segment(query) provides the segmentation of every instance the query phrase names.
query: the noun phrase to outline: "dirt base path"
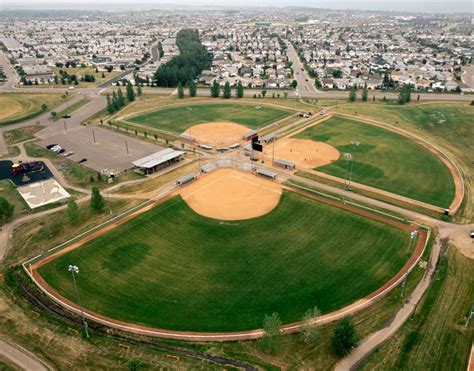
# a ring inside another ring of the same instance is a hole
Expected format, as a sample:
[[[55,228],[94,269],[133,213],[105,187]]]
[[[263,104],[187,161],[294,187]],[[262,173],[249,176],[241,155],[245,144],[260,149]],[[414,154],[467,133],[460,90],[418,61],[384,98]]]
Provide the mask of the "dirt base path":
[[[241,141],[243,135],[251,129],[243,125],[231,122],[210,122],[206,123],[195,125],[185,130],[184,134],[191,136],[197,143],[220,147],[228,146]]]

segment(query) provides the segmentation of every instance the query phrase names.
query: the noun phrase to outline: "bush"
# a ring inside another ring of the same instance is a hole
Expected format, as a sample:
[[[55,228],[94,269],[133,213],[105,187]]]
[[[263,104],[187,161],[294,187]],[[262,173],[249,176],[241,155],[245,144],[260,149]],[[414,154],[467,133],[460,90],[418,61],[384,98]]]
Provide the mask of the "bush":
[[[339,321],[334,330],[332,338],[332,343],[335,354],[339,357],[343,357],[351,352],[352,348],[358,345],[359,340],[353,323],[351,317],[347,316]]]

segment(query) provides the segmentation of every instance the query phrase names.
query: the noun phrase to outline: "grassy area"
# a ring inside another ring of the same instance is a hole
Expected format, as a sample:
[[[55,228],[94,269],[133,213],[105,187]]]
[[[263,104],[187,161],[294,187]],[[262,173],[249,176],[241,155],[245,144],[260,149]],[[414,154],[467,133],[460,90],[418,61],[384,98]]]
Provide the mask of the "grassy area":
[[[3,133],[7,145],[17,144],[18,143],[34,139],[34,134],[43,129],[43,126],[28,126],[30,127],[17,128]]]
[[[169,131],[181,133],[190,127],[197,124],[209,122],[228,121],[244,125],[250,128],[259,128],[281,119],[291,114],[284,109],[271,108],[267,106],[259,106],[257,101],[254,105],[248,105],[229,103],[191,104],[185,105],[183,101],[183,105],[178,107],[164,108],[128,119],[128,121],[139,124]],[[189,111],[187,108],[193,108]]]
[[[99,214],[92,213],[88,202],[79,205],[80,218],[79,223],[75,225],[71,225],[65,209],[59,210],[55,213],[23,223],[14,229],[10,247],[0,266],[4,268],[25,258],[35,256],[46,251],[48,249],[74,237],[107,220],[110,219],[110,209],[114,216],[144,201],[140,200],[112,200],[107,201],[106,212]]]
[[[367,103],[348,104],[337,106],[334,111],[374,118],[414,133],[439,146],[451,156],[461,168],[466,181],[467,195],[468,199],[458,213],[457,220],[466,222],[474,220],[474,200],[472,196],[474,192],[474,164],[472,160],[474,156],[474,147],[471,140],[474,136],[474,126],[471,119],[474,115],[474,106],[465,103],[431,102],[402,106]]]
[[[450,248],[447,257],[442,258],[435,279],[424,298],[422,304],[418,306],[414,318],[406,323],[395,335],[381,346],[365,363],[363,367],[364,370],[383,370],[388,369],[411,370],[445,370],[462,371],[466,370],[472,342],[474,338],[474,321],[470,322],[469,327],[465,327],[466,315],[471,305],[474,294],[474,283],[472,279],[474,272],[474,261],[467,258],[454,248]]]
[[[124,225],[43,266],[40,271],[49,284],[65,296],[74,300],[73,290],[66,267],[73,260],[81,267],[80,289],[84,306],[111,317],[152,326],[182,330],[209,331],[231,331],[259,327],[265,314],[278,311],[284,323],[299,320],[308,308],[316,305],[325,313],[341,307],[377,289],[400,269],[412,251],[406,233],[386,224],[365,218],[287,191],[275,210],[262,217],[236,223],[227,223],[202,217],[194,213],[181,198],[177,197],[129,221]],[[319,223],[313,223],[316,214]],[[285,226],[282,234],[282,222]]]
[[[79,101],[71,105],[65,109],[59,112],[57,112],[57,114],[53,119],[52,117],[52,121],[57,121],[61,119],[63,115],[69,115],[69,114],[83,106],[89,102],[89,100],[84,97],[84,99],[79,100]]]
[[[403,136],[378,127],[339,117],[334,117],[321,124],[308,129],[298,134],[297,137],[325,142],[337,148],[342,153],[352,153],[352,181],[374,187],[420,201],[445,208],[449,206],[454,197],[454,182],[448,168],[434,155],[409,139]],[[343,179],[348,178],[348,161],[341,155],[340,159],[334,163],[317,168],[317,170]],[[358,141],[360,145],[352,145],[350,141]]]
[[[44,94],[36,93],[38,94],[24,93],[4,93],[0,95],[0,125],[4,125],[21,121],[26,120],[42,113],[42,105],[47,104],[47,109],[51,109],[57,105],[63,100],[60,94]]]
[[[451,221],[450,216],[446,216],[442,213],[405,202],[377,193],[354,187],[353,186],[351,192],[345,192],[345,195],[350,197],[351,194],[358,194],[396,206],[400,207],[406,210],[410,210],[424,214],[436,219],[447,221]],[[295,175],[340,189],[339,197],[342,197],[342,193],[344,189],[344,184],[312,173],[299,170],[295,174]]]
[[[7,146],[7,151],[8,153],[1,156],[0,157],[1,158],[9,158],[18,156],[20,153],[20,148],[19,150],[18,146]]]
[[[72,67],[68,68],[64,67],[60,68],[56,67],[52,67],[53,72],[58,76],[58,84],[50,84],[51,86],[59,88],[64,88],[65,86],[69,86],[69,84],[63,85],[61,84],[59,71],[60,69],[67,72],[70,75],[76,75],[79,83],[78,85],[71,85],[80,88],[84,88],[97,86],[106,81],[107,81],[121,73],[123,71],[117,70],[113,70],[112,72],[102,71],[96,72],[95,67],[89,66],[84,67]],[[85,74],[94,75],[96,81],[90,82],[80,81],[81,77],[87,75]]]
[[[30,210],[26,203],[20,195],[16,189],[16,188],[10,181],[6,180],[2,180],[0,183],[0,196],[4,198],[11,204],[14,206],[14,213],[12,219],[22,215],[26,212]],[[0,225],[5,223],[0,222]]]

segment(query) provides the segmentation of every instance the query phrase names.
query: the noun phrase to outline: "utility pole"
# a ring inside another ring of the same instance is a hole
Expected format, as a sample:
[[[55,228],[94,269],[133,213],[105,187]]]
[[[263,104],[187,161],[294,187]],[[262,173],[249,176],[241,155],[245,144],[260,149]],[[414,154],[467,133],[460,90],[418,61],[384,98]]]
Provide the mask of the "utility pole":
[[[342,193],[342,202],[345,203],[345,192],[347,188],[348,184],[347,181],[348,181],[349,163],[350,162],[352,158],[352,154],[350,153],[344,153],[344,158],[348,159],[347,160],[346,169],[345,181]]]
[[[65,120],[63,120],[64,130],[65,134],[67,134],[67,129]]]
[[[128,145],[127,141],[125,141],[126,151],[127,156],[129,156],[129,152]]]
[[[75,274],[79,274],[79,270],[78,266],[73,265],[69,265],[68,270],[72,275],[77,298],[80,308],[81,315],[87,339],[88,337],[89,339],[88,327],[84,314],[82,305],[75,277]]]
[[[92,129],[93,143],[96,144],[96,141],[94,129]]]

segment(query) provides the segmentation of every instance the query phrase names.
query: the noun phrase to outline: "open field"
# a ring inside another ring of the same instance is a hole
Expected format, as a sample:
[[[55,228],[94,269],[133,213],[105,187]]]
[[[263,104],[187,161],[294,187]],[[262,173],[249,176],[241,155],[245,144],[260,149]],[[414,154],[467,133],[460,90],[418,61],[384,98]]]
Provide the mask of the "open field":
[[[34,94],[12,93],[0,94],[0,125],[17,122],[33,117],[38,114],[42,113],[41,106],[45,103],[49,110],[60,103],[62,99],[60,94]]]
[[[286,191],[282,196],[280,204],[271,212],[261,217],[244,221],[224,223],[218,220],[203,218],[192,211],[181,198],[176,197],[130,220],[123,225],[42,266],[39,271],[48,283],[62,295],[70,299],[74,298],[72,283],[66,267],[72,260],[81,268],[80,288],[84,306],[103,315],[130,322],[168,329],[202,331],[235,331],[260,327],[264,314],[278,311],[284,323],[299,320],[307,309],[316,305],[325,313],[341,307],[376,290],[402,267],[411,252],[407,233],[392,226],[351,213]]]
[[[474,183],[473,179],[474,169],[474,147],[471,140],[474,136],[474,126],[471,119],[474,115],[474,107],[466,103],[435,103],[428,103],[412,104],[404,106],[399,106],[367,103],[347,104],[333,108],[334,111],[377,119],[417,134],[434,144],[439,146],[451,156],[461,168],[466,182],[466,200],[455,218],[460,221],[474,221],[474,203],[472,195],[474,194]]]
[[[210,122],[232,122],[243,125],[252,129],[262,127],[279,120],[289,115],[289,111],[266,106],[259,106],[258,101],[253,104],[216,103],[202,104],[189,104],[176,107],[166,108],[136,116],[128,119],[128,121],[139,124],[178,133],[184,132],[185,130],[194,125]]]
[[[321,141],[334,146],[342,153],[352,153],[352,165],[348,165],[348,161],[343,156],[337,161],[326,166],[320,167],[315,170],[345,179],[349,177],[348,167],[352,166],[352,181],[377,188],[437,206],[447,208],[453,199],[455,192],[454,182],[448,168],[433,154],[404,136],[378,127],[339,117],[334,117],[329,120],[308,129],[298,134],[296,138],[311,139],[317,141]],[[350,141],[357,141],[360,145],[353,145]]]
[[[95,68],[90,66],[84,67],[70,67],[68,68],[64,67],[60,68],[56,67],[52,67],[53,72],[58,76],[58,84],[50,84],[51,86],[59,88],[64,88],[64,86],[70,86],[67,84],[62,86],[60,79],[59,70],[66,71],[70,75],[76,75],[79,83],[79,85],[74,85],[79,88],[84,88],[97,86],[106,81],[107,81],[124,71],[114,70],[110,73],[106,71],[95,72]],[[87,74],[92,74],[95,78],[95,82],[90,82],[80,81],[81,77]]]
[[[466,370],[472,342],[474,335],[474,324],[472,320],[468,327],[465,327],[466,315],[472,303],[472,298],[474,294],[474,284],[472,280],[474,273],[474,262],[462,255],[455,248],[450,248],[446,257],[442,257],[436,277],[412,320],[407,322],[396,334],[379,348],[364,364],[363,370],[384,370],[388,369],[411,370],[445,370],[462,371]]]
[[[34,134],[43,129],[43,126],[28,126],[7,131],[3,133],[7,145],[17,144],[25,141],[35,139]]]

